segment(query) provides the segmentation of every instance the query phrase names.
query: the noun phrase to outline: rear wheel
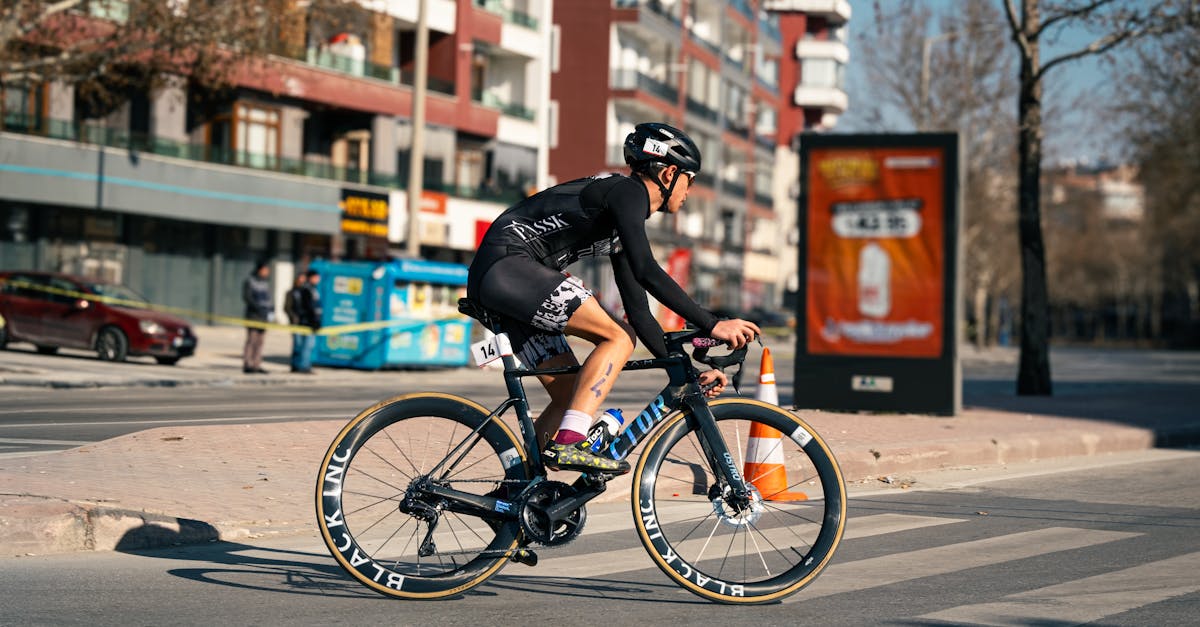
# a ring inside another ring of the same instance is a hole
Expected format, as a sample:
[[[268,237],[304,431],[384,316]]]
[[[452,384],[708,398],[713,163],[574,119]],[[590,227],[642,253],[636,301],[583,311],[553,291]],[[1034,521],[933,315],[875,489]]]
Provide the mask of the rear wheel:
[[[115,327],[109,326],[101,329],[96,339],[96,350],[100,359],[107,361],[120,362],[125,360],[128,350],[128,339],[122,331]]]
[[[709,404],[737,468],[754,487],[748,503],[733,498],[705,455],[694,420],[686,413],[675,414],[654,434],[634,471],[632,501],[635,522],[641,541],[658,567],[679,585],[700,596],[720,603],[745,604],[773,602],[795,593],[813,581],[829,562],[843,534],[846,504],[845,487],[837,463],[828,447],[802,419],[776,406],[756,401],[733,399]]]
[[[468,400],[444,394],[423,393],[403,396],[381,402],[353,419],[334,440],[321,463],[316,496],[318,523],[325,544],[340,566],[361,583],[384,595],[403,598],[442,598],[460,594],[480,584],[501,569],[522,538],[518,519],[481,518],[429,492],[438,488],[482,496],[515,495],[528,481],[528,468],[523,449],[510,429],[500,419],[489,419],[487,410]],[[515,504],[504,501],[496,504],[496,511],[515,510]]]

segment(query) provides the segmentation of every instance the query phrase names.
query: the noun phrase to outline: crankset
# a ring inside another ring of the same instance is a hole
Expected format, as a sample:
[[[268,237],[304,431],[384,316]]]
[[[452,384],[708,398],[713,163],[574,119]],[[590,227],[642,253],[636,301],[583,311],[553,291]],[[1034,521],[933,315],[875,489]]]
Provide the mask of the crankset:
[[[533,541],[546,546],[556,546],[568,543],[580,534],[586,520],[586,508],[582,505],[572,509],[568,503],[564,508],[564,501],[579,494],[575,487],[556,481],[542,481],[531,489],[521,502],[519,519],[525,536]]]

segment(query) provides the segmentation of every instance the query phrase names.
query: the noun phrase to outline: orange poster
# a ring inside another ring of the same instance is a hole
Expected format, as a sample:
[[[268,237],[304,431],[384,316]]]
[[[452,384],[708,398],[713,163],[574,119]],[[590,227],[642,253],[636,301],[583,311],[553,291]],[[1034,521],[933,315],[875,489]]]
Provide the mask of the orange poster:
[[[944,158],[942,149],[929,147],[901,148],[815,148],[810,152],[808,175],[806,339],[809,354],[929,358],[941,357],[943,351],[945,246],[944,233]]]

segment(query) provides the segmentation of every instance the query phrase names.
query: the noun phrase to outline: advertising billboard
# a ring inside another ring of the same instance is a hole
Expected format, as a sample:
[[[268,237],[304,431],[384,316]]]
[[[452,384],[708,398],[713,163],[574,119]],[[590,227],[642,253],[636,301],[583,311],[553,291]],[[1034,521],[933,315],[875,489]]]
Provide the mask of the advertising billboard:
[[[955,293],[957,268],[958,190],[957,136],[951,134],[914,134],[906,135],[803,135],[801,142],[801,249],[799,274],[801,278],[796,402],[801,406],[851,410],[882,409],[952,413],[958,411]],[[800,369],[821,368],[822,375]]]

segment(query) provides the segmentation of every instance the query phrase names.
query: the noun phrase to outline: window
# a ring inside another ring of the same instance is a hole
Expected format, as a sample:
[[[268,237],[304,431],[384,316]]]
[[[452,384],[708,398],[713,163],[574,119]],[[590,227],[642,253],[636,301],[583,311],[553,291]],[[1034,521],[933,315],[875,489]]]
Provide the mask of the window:
[[[238,153],[238,164],[262,168],[273,168],[277,166],[280,138],[280,110],[249,103],[239,102],[236,106],[235,120],[237,131],[235,147]]]
[[[207,136],[208,161],[271,169],[277,168],[280,145],[281,114],[278,109],[244,101],[239,101],[232,104],[226,112],[214,115],[208,123]]]
[[[45,86],[27,87],[9,85],[11,86],[0,86],[0,111],[3,115],[3,127],[28,132],[38,130],[44,117],[45,103]]]
[[[801,66],[800,84],[805,86],[820,87],[831,87],[839,89],[843,89],[844,71],[844,64],[840,63],[833,59],[803,59]]]

